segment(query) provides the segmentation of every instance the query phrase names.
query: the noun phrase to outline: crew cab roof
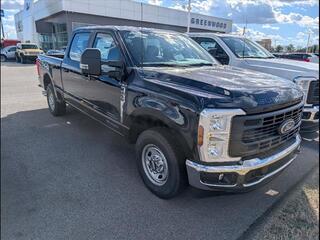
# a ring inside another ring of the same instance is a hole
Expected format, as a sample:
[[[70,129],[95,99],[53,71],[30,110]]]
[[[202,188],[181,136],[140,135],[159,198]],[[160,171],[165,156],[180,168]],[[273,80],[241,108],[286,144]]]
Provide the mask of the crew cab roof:
[[[82,31],[91,30],[89,31],[100,30],[105,30],[124,31],[135,31],[140,32],[138,31],[153,32],[172,33],[176,33],[178,32],[168,30],[151,28],[138,27],[126,26],[118,26],[100,25],[94,25],[96,26],[81,27],[76,29],[75,32]]]

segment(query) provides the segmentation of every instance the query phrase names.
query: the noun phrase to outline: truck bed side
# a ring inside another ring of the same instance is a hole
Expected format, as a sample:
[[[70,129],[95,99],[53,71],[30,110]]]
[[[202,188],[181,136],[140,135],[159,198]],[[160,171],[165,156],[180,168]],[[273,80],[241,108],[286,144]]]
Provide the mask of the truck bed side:
[[[52,82],[56,88],[63,89],[63,85],[61,75],[61,67],[63,59],[56,56],[40,55],[38,56],[37,63],[38,71],[40,84],[45,90],[47,86],[47,85]]]

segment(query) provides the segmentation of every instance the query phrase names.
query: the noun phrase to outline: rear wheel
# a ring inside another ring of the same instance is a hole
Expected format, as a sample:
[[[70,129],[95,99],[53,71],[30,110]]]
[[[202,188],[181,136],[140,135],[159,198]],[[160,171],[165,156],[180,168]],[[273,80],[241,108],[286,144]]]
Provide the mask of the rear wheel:
[[[137,158],[137,163],[138,169],[143,180],[148,189],[160,198],[168,199],[177,195],[183,188],[186,184],[186,170],[184,162],[184,158],[174,140],[171,133],[165,128],[155,128],[143,132],[139,137],[136,144]]]
[[[7,59],[8,58],[4,55],[2,55],[0,56],[1,62],[5,62]]]
[[[21,62],[20,61],[19,57],[18,56],[18,55],[15,56],[16,62],[17,63]]]
[[[65,115],[66,111],[66,104],[63,100],[63,102],[59,102],[56,97],[54,91],[52,84],[49,84],[47,87],[47,101],[49,109],[49,110],[53,116],[60,116]]]

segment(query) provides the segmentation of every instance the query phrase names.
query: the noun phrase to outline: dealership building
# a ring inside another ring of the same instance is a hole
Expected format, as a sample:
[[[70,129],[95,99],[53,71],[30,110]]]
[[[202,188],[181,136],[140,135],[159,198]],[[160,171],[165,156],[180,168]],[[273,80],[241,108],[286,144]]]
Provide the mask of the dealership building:
[[[186,32],[188,23],[188,14],[184,11],[147,4],[131,0],[33,0],[25,0],[24,8],[15,15],[15,20],[17,35],[18,39],[24,42],[33,42],[38,44],[45,49],[59,49],[66,46],[73,30],[79,27],[94,25],[108,25],[131,26],[157,28],[177,31],[182,32]],[[228,19],[214,17],[195,13],[191,13],[190,24],[190,31],[194,32],[207,31],[226,33],[232,32],[232,21]]]

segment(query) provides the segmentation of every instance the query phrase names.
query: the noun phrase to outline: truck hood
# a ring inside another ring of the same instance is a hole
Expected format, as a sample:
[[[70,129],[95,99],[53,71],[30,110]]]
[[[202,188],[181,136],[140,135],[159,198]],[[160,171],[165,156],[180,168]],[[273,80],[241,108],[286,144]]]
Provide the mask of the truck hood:
[[[279,59],[276,58],[272,59],[245,59],[248,68],[252,70],[258,71],[260,72],[272,74],[286,79],[292,80],[297,77],[315,77],[317,80],[319,77],[319,65],[315,63],[311,63],[300,61],[291,60],[285,59]]]
[[[191,94],[204,99],[203,103],[204,107],[235,108],[241,108],[250,113],[262,111],[270,111],[281,108],[285,106],[291,105],[302,100],[303,94],[297,85],[293,83],[274,76],[227,66],[222,66],[218,65],[213,67],[181,68],[144,68],[141,72],[145,80],[162,86],[166,88],[170,88],[187,94]]]

